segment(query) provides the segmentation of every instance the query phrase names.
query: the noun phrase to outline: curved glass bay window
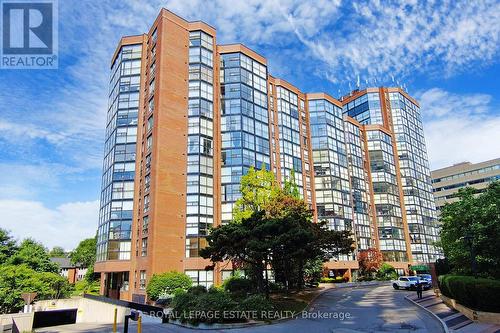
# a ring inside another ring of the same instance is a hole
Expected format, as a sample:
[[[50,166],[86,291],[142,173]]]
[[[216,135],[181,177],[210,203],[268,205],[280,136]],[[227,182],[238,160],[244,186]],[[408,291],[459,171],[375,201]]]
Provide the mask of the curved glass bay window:
[[[130,260],[132,215],[134,192],[134,183],[137,131],[137,122],[139,102],[141,59],[142,44],[123,46],[111,68],[109,99],[109,106],[107,114],[107,122],[101,195],[100,202],[99,225],[97,238],[97,261],[112,260]]]
[[[213,223],[214,208],[213,171],[214,164],[213,123],[214,61],[213,56],[214,42],[213,37],[202,31],[191,31],[189,37],[190,41],[189,56],[189,86],[188,129],[187,202],[186,229],[186,257],[198,257],[200,248],[204,247],[206,243],[205,239],[208,229]]]
[[[310,116],[312,148],[315,175],[316,203],[316,208],[319,220],[326,220],[330,229],[337,230],[353,230],[353,217],[350,194],[350,189],[346,143],[341,108],[323,99],[309,100],[308,104]],[[348,256],[341,256],[343,260],[347,260]]]
[[[295,182],[298,186],[301,197],[304,197],[303,170],[303,166],[301,150],[301,138],[299,116],[299,103],[297,94],[279,85],[276,89],[277,103],[276,107],[278,115],[279,140],[281,171],[281,183],[290,178],[293,170],[295,174]]]
[[[397,177],[391,137],[386,133],[380,130],[367,130],[367,135],[370,164],[373,186],[373,191],[379,238],[380,250],[382,251],[385,261],[408,261],[406,250],[402,210],[401,208]]]
[[[421,117],[419,107],[399,92],[391,92],[389,94],[394,133],[396,138],[400,169],[405,202],[406,213],[410,235],[413,260],[419,262],[434,262],[437,258],[437,251],[433,244],[438,240],[438,230],[434,197],[433,198],[429,165],[428,161]]]
[[[361,130],[358,126],[346,121],[345,124],[345,130],[347,151],[352,198],[352,202],[355,233],[358,250],[365,250],[376,246],[374,240],[376,233],[371,223],[370,216],[370,202],[369,179],[367,171],[364,167],[364,161],[366,157],[365,147],[363,141],[363,135]]]
[[[240,196],[239,188],[242,175],[246,174],[250,167],[270,169],[270,151],[267,88],[267,67],[242,53],[227,53],[220,56],[221,61],[220,68],[221,102],[221,134],[222,138],[221,157],[222,162],[221,173],[221,198],[222,224],[231,221],[233,204]]]
[[[344,105],[343,109],[344,113],[355,119],[362,124],[383,124],[383,121],[380,102],[379,93],[375,92],[370,92],[359,97]]]

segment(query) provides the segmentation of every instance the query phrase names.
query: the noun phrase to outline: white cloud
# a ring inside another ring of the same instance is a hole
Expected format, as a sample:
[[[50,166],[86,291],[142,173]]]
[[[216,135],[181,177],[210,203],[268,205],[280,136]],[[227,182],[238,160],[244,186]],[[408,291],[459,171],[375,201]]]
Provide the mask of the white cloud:
[[[0,210],[2,214],[0,222],[0,227],[11,231],[14,237],[20,240],[29,237],[41,242],[46,246],[50,248],[54,246],[61,246],[66,250],[71,250],[75,248],[82,239],[92,237],[95,235],[98,219],[98,201],[80,202],[69,202],[61,205],[53,209],[48,208],[38,201],[8,200],[0,200]]]
[[[307,36],[301,23],[290,16],[290,22],[295,25],[295,31],[300,40],[306,45],[313,54],[328,65],[329,76],[335,82],[340,82],[344,79],[354,80],[359,73],[365,78],[389,81],[391,74],[402,79],[418,72],[442,76],[448,76],[474,68],[484,66],[496,61],[500,43],[500,2],[493,0],[477,1],[459,0],[437,1],[384,1],[374,0],[367,3],[356,1],[352,3],[353,13],[344,15],[339,22],[340,29],[321,32],[314,36]]]
[[[426,91],[417,93],[416,97],[420,101],[422,114],[424,122],[424,129],[431,168],[436,169],[464,161],[479,162],[500,157],[500,115],[491,104],[492,96],[485,94],[456,94],[437,88],[433,88]]]
[[[301,65],[307,65],[313,75],[337,82],[365,73],[361,78],[388,76],[390,72],[397,77],[420,71],[450,74],[456,71],[487,64],[495,60],[500,43],[500,3],[496,1],[458,1],[422,2],[371,1],[367,3],[323,0],[312,1],[288,0],[218,0],[208,3],[203,0],[154,0],[150,1],[126,0],[119,2],[80,2],[74,1],[60,3],[60,57],[73,64],[62,71],[59,84],[35,93],[29,84],[29,75],[25,76],[26,86],[12,86],[6,81],[0,83],[0,108],[6,110],[0,116],[0,138],[23,149],[29,145],[29,141],[43,141],[70,163],[79,167],[97,169],[101,168],[109,73],[109,60],[121,35],[144,33],[150,26],[162,6],[190,20],[203,20],[217,28],[219,43],[240,42],[248,44],[258,51],[260,47],[266,48],[268,56],[301,59]],[[296,49],[297,37],[312,51]],[[281,66],[280,73],[290,73],[297,69]],[[318,57],[322,62],[311,64],[311,57]],[[270,63],[280,63],[284,59],[270,59]],[[442,65],[442,69],[437,68],[438,63]]]

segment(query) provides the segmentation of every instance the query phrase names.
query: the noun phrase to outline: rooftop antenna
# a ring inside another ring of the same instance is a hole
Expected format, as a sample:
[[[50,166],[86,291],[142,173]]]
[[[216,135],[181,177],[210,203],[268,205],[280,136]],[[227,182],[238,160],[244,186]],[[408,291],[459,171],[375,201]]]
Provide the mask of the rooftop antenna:
[[[351,82],[348,82],[349,90],[349,94],[351,97],[352,93],[352,89]]]

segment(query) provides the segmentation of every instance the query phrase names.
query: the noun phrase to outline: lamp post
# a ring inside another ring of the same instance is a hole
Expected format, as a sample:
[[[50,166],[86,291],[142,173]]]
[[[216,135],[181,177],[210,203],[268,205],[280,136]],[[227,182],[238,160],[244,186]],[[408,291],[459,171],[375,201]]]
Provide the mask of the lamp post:
[[[471,262],[471,270],[473,274],[474,277],[477,278],[477,269],[476,256],[474,246],[474,237],[472,234],[468,233],[463,237],[463,239],[468,246],[470,250]]]

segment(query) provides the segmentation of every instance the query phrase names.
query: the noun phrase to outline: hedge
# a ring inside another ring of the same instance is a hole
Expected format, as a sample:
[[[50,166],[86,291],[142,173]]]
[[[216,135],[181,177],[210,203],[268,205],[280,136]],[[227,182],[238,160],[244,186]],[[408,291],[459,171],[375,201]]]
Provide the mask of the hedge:
[[[442,294],[450,298],[454,299],[459,303],[475,310],[490,312],[500,312],[500,280],[496,280],[483,278],[475,278],[471,276],[441,275],[438,279],[440,289]]]
[[[211,289],[207,292],[196,289],[194,293],[184,293],[176,295],[172,301],[173,311],[173,317],[183,322],[187,322],[194,325],[201,323],[213,324],[214,323],[223,323],[240,322],[245,320],[237,318],[233,318],[230,316],[223,316],[228,311],[235,310],[237,307],[237,303],[231,298],[229,293],[218,289]]]
[[[320,281],[322,283],[343,283],[348,281],[348,279],[349,278],[345,277],[338,276],[334,278],[326,277],[321,278]]]

